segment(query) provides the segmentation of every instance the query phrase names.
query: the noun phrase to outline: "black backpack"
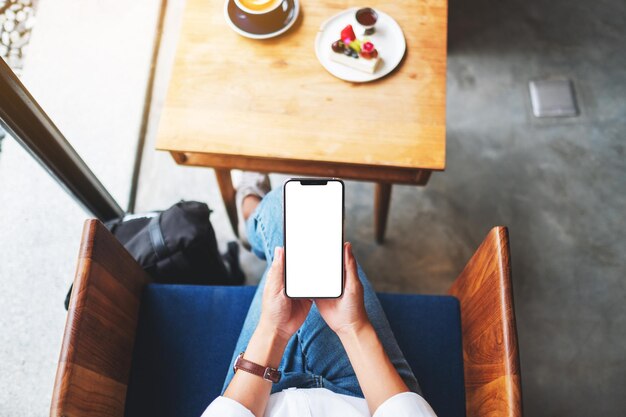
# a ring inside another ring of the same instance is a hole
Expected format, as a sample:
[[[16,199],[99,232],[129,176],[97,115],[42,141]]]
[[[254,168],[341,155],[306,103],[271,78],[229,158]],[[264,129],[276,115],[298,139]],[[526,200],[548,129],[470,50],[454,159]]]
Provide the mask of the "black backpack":
[[[211,211],[205,203],[191,201],[177,203],[165,211],[131,215],[109,221],[104,224],[152,278],[157,283],[193,284],[198,285],[242,285],[245,277],[239,263],[239,245],[235,242],[228,242],[226,255],[220,254],[212,225],[209,218]],[[72,288],[71,286],[65,301],[66,310],[68,307]]]

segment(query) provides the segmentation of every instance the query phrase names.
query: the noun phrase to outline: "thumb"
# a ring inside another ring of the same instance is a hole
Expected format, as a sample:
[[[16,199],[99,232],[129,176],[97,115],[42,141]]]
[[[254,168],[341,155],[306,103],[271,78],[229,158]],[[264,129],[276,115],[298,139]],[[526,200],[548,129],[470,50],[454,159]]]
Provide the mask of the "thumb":
[[[267,278],[267,284],[272,290],[274,292],[281,290],[284,284],[284,248],[277,246],[274,251],[274,256]]]
[[[346,279],[345,285],[346,289],[353,288],[358,285],[359,278],[358,275],[357,263],[352,251],[352,246],[350,242],[346,242],[344,245],[344,261],[345,281]]]

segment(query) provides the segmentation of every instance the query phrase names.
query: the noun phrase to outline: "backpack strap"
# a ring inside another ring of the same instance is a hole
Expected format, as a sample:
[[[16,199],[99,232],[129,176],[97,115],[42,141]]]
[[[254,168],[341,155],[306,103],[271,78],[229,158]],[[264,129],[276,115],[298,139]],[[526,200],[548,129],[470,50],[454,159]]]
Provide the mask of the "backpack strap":
[[[160,225],[160,221],[161,213],[151,219],[148,225],[148,231],[150,239],[151,244],[154,251],[158,260],[160,261],[170,256],[170,252],[167,246],[166,246]]]

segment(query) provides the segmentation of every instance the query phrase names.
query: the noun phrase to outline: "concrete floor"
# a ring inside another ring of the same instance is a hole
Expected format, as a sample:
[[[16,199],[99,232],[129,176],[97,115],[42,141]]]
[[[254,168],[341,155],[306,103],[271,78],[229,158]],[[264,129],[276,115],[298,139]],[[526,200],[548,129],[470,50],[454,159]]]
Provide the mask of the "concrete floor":
[[[491,227],[498,224],[509,226],[516,308],[521,355],[525,414],[529,416],[622,416],[626,407],[626,356],[626,242],[622,237],[626,222],[626,163],[624,158],[626,77],[626,3],[616,0],[588,3],[581,0],[504,0],[500,2],[451,0],[449,6],[449,38],[447,132],[447,170],[433,175],[426,188],[394,186],[386,245],[374,244],[372,215],[373,185],[348,181],[346,235],[355,245],[355,253],[378,291],[443,293]],[[42,306],[59,314],[63,291],[73,276],[44,273],[38,286],[19,284],[37,274],[36,267],[21,273],[17,251],[9,251],[3,266],[2,289],[11,288],[0,314],[3,332],[0,382],[0,415],[45,415],[63,323],[61,314],[48,316],[29,299],[49,292],[55,299]],[[221,245],[233,238],[211,169],[177,167],[168,155],[153,151],[155,128],[165,91],[182,5],[170,2],[137,200],[137,210],[163,209],[182,198],[206,201],[215,211],[212,218]],[[574,80],[582,115],[568,119],[535,119],[529,110],[528,80],[560,75]],[[74,207],[62,220],[76,231],[51,232],[50,240],[59,244],[40,247],[47,254],[65,250],[51,258],[74,259],[81,217]],[[125,192],[126,185],[118,187],[119,165],[99,163],[98,174],[112,181],[116,196]],[[6,174],[28,162],[8,164],[11,147],[6,144],[0,159],[0,190]],[[252,284],[265,266],[247,253],[241,258]],[[63,197],[49,209],[54,218],[62,216]],[[43,337],[43,343],[23,335],[19,325]],[[21,239],[18,247],[32,247],[38,242]],[[56,268],[56,272],[73,270],[73,265]],[[23,316],[18,327],[9,317]],[[285,177],[272,175],[274,185]],[[19,180],[20,190],[30,185]]]
[[[626,46],[626,2],[608,1],[592,4],[581,1],[516,1],[492,2],[482,0],[469,2],[455,1],[450,3],[448,94],[448,172],[435,178],[424,194],[434,196],[433,206],[450,210],[444,221],[459,231],[459,247],[467,236],[476,239],[490,224],[499,223],[510,226],[515,296],[521,354],[525,412],[528,416],[624,415],[626,384],[626,242],[623,237],[626,221],[626,162],[624,156],[626,108],[626,55],[622,52]],[[583,113],[579,118],[540,121],[529,115],[526,83],[530,78],[561,75],[574,79]]]

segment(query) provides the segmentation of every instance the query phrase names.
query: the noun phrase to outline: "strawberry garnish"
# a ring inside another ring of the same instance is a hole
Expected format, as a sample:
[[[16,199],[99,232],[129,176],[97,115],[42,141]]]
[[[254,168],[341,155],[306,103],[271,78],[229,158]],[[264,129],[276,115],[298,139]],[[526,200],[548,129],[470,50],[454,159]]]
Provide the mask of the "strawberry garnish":
[[[347,25],[341,32],[341,38],[344,42],[344,43],[348,44],[356,39],[356,38],[352,25]]]

